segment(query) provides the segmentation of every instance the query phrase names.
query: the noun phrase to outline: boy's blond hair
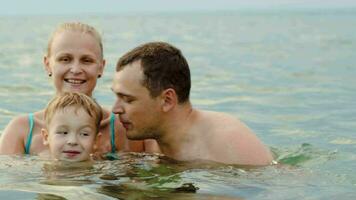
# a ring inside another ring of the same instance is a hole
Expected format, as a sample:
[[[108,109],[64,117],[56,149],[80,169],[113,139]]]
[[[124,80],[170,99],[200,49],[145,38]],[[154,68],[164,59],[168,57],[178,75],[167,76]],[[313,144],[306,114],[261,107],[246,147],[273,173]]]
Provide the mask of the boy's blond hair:
[[[47,128],[48,127],[55,113],[66,108],[72,106],[76,108],[75,112],[77,112],[77,110],[81,108],[85,110],[93,119],[95,123],[96,128],[96,132],[98,132],[99,131],[100,123],[101,122],[103,113],[101,108],[95,100],[88,96],[82,93],[72,92],[66,92],[59,94],[52,99],[48,104],[45,110],[44,117],[46,124]]]
[[[49,40],[47,48],[47,56],[50,56],[51,52],[51,46],[54,39],[56,35],[64,31],[77,31],[81,33],[84,33],[92,35],[97,41],[99,44],[101,52],[101,56],[103,59],[103,46],[101,37],[98,31],[93,27],[87,24],[82,23],[78,22],[68,22],[59,25],[52,34]]]

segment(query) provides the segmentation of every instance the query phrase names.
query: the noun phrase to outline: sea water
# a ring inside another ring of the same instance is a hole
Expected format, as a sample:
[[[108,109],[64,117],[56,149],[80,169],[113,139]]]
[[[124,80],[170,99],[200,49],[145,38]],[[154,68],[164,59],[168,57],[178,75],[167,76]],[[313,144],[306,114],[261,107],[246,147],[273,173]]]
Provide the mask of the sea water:
[[[280,164],[261,168],[251,168],[200,161],[194,162],[176,162],[157,155],[141,154],[127,154],[116,156],[116,160],[99,161],[83,168],[47,167],[55,164],[42,160],[35,156],[0,156],[0,199],[107,199],[290,199],[356,199],[356,133],[356,57],[356,10],[271,11],[253,11],[166,13],[63,16],[0,16],[0,68],[1,72],[0,87],[0,130],[2,131],[13,117],[42,109],[55,92],[43,67],[42,60],[50,33],[58,23],[69,21],[81,21],[95,26],[103,35],[104,53],[107,63],[103,76],[98,82],[94,95],[101,104],[110,108],[115,99],[110,89],[116,62],[123,53],[142,43],[152,41],[166,41],[180,48],[189,62],[192,78],[191,101],[196,108],[227,112],[239,118],[249,126],[263,142],[271,148]]]

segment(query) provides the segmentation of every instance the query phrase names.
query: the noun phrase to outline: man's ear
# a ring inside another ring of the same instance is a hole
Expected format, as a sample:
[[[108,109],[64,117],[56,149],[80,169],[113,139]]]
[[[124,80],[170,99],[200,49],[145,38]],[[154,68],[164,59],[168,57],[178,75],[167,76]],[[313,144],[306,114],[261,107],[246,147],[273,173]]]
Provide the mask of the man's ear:
[[[163,112],[167,112],[171,110],[176,106],[178,102],[177,95],[174,89],[170,88],[169,88],[165,90],[161,93],[162,105],[162,110]]]
[[[46,146],[49,145],[48,138],[48,134],[49,136],[47,129],[43,128],[42,127],[41,132],[43,140],[43,144]]]
[[[50,59],[46,54],[43,59],[43,63],[46,71],[47,71],[48,74],[52,74],[52,71],[50,67]]]

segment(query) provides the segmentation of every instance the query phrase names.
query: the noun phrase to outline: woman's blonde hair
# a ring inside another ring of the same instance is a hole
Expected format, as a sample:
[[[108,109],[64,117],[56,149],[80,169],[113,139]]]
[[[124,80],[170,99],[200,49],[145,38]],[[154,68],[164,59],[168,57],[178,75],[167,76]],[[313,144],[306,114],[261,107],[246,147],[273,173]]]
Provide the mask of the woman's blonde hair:
[[[51,46],[56,35],[64,31],[77,31],[83,33],[89,34],[93,36],[97,41],[99,44],[101,52],[101,56],[103,59],[103,49],[102,40],[100,35],[98,31],[93,27],[87,24],[86,24],[79,22],[65,22],[67,23],[60,24],[55,30],[52,34],[48,42],[47,51],[47,56],[50,56],[51,50]]]

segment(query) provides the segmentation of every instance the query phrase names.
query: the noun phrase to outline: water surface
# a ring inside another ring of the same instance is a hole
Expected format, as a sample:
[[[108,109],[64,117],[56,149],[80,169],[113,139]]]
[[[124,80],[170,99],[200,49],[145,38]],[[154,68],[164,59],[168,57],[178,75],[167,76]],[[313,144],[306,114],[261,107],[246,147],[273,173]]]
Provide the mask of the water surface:
[[[121,155],[118,160],[99,162],[87,169],[49,172],[44,169],[46,162],[34,157],[1,157],[0,198],[13,199],[76,199],[78,195],[90,199],[163,199],[205,199],[209,198],[256,199],[356,199],[356,176],[353,171],[356,167],[356,91],[356,60],[353,55],[356,50],[356,10],[347,12],[318,11],[298,12],[277,11],[269,12],[181,13],[163,14],[68,16],[38,16],[0,17],[0,68],[2,75],[0,82],[0,131],[14,116],[42,109],[53,94],[53,88],[43,68],[42,59],[49,33],[60,22],[78,20],[94,25],[102,33],[107,64],[105,73],[99,81],[95,96],[101,104],[109,108],[115,100],[110,88],[116,60],[126,51],[144,42],[162,40],[172,43],[181,49],[190,64],[193,84],[191,98],[193,105],[198,108],[226,112],[240,118],[275,152],[276,158],[282,165],[253,169],[246,169],[239,166],[223,165],[212,163],[177,163],[158,158],[153,155]]]

